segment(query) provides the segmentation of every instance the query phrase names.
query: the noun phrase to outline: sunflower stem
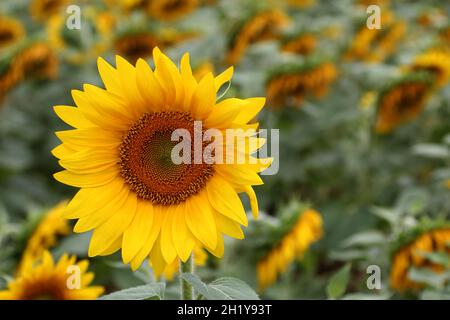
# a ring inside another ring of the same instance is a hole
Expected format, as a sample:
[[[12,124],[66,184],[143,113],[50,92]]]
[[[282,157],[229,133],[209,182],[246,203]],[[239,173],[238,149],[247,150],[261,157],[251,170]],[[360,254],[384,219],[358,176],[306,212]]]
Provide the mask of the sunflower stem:
[[[181,292],[181,299],[184,300],[193,300],[193,289],[191,285],[185,280],[182,278],[180,278]],[[182,274],[189,273],[193,273],[193,255],[191,255],[186,262],[182,262],[180,259],[180,273]]]

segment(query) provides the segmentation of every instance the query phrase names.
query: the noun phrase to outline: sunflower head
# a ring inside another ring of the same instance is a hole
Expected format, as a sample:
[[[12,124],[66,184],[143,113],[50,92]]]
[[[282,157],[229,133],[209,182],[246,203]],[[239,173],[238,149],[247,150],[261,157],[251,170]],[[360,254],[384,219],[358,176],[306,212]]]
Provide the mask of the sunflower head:
[[[196,9],[198,5],[198,0],[150,0],[147,9],[149,14],[155,18],[161,20],[169,21],[178,19],[190,13]]]
[[[448,83],[450,79],[450,50],[431,50],[417,57],[411,66],[412,70],[419,71],[423,70],[428,71],[436,76],[436,86],[441,87]]]
[[[81,189],[66,208],[65,217],[79,219],[74,228],[75,233],[94,229],[89,248],[89,256],[110,254],[122,248],[123,261],[136,270],[148,256],[156,273],[160,273],[177,258],[186,262],[198,241],[208,251],[221,258],[223,252],[223,234],[243,239],[241,225],[247,226],[247,217],[237,193],[248,193],[254,215],[258,213],[256,196],[251,185],[263,184],[257,173],[270,166],[270,160],[250,156],[265,142],[254,136],[258,124],[248,124],[264,106],[265,98],[215,100],[221,86],[231,78],[233,69],[228,69],[216,77],[209,72],[198,82],[193,75],[189,61],[189,55],[185,54],[181,60],[180,69],[156,47],[153,52],[155,66],[153,71],[144,60],[138,59],[136,67],[117,55],[115,68],[100,58],[97,64],[106,89],[85,84],[84,91],[71,91],[77,107],[55,106],[56,113],[75,129],[56,133],[63,143],[52,151],[65,170],[54,175],[58,181]],[[217,146],[214,152],[205,152],[212,145],[193,137],[207,134],[209,129],[214,129]],[[232,140],[222,139],[219,133],[227,133],[227,128],[236,133]],[[174,154],[182,156],[184,161],[175,161]],[[240,142],[235,148],[231,142],[236,140]],[[245,161],[236,162],[238,154]],[[181,136],[173,138],[175,133]]]
[[[317,38],[313,34],[304,32],[291,37],[285,38],[281,47],[282,51],[303,55],[307,55],[313,52],[316,47],[317,43]]]
[[[14,68],[18,68],[25,78],[44,79],[56,77],[58,70],[58,61],[55,53],[51,47],[47,44],[38,42],[30,45],[19,52],[13,60]]]
[[[287,207],[282,209],[281,220],[276,224],[270,226],[270,230],[263,232],[266,241],[259,242],[260,247],[257,251],[262,252],[257,261],[257,274],[258,286],[261,291],[276,282],[277,278],[286,271],[293,261],[300,260],[311,245],[322,237],[322,219],[319,213],[306,205],[297,202],[293,202]]]
[[[333,63],[322,59],[317,59],[313,58],[300,63],[288,63],[278,67],[269,74],[266,84],[266,89],[268,98],[273,106],[292,105],[300,106],[307,95],[312,95],[318,98],[326,94],[331,83],[333,83],[337,75],[337,70]]]
[[[4,16],[0,16],[0,49],[1,49],[16,43],[24,37],[25,32],[23,27],[21,23],[17,20]]]
[[[444,267],[430,260],[425,254],[438,253],[450,254],[450,225],[444,221],[439,220],[437,221],[429,221],[405,233],[401,234],[393,250],[390,277],[390,284],[393,289],[401,292],[420,289],[423,285],[412,280],[408,276],[410,268],[426,268],[433,272],[440,273],[444,271]]]
[[[63,201],[45,213],[43,215],[34,230],[28,238],[21,260],[17,269],[19,274],[21,273],[32,265],[37,260],[42,257],[43,252],[51,248],[56,244],[58,237],[68,235],[70,232],[68,220],[64,219],[62,215],[67,204],[67,201]]]
[[[140,58],[146,58],[151,57],[153,49],[156,46],[160,43],[160,41],[157,35],[153,33],[147,32],[142,32],[138,33],[127,33],[120,36],[115,40],[114,45],[116,50],[119,55],[126,57],[130,61],[134,63]]]
[[[61,13],[62,10],[67,3],[67,0],[32,0],[30,5],[30,9],[31,15],[35,20],[42,22],[54,15]]]
[[[232,33],[232,37],[230,38],[229,49],[226,59],[228,63],[233,64],[238,63],[245,52],[248,46],[254,43],[267,40],[271,40],[277,38],[281,30],[288,25],[290,21],[287,15],[283,11],[276,9],[271,9],[253,13],[250,17],[239,23]]]
[[[9,282],[6,290],[0,291],[0,300],[90,300],[95,299],[103,293],[103,287],[97,286],[89,286],[94,277],[94,273],[86,272],[89,264],[87,260],[76,262],[76,257],[65,254],[60,258],[58,262],[54,262],[53,258],[48,251],[44,251],[41,259],[34,264],[29,266],[25,269],[14,279]],[[79,279],[73,278],[73,282],[70,280],[71,272],[78,273]]]
[[[429,95],[434,79],[433,75],[425,71],[409,74],[390,84],[381,92],[378,98],[378,105],[376,125],[376,131],[381,134],[390,132],[395,128],[404,123],[416,118],[421,113],[425,106],[426,101]]]

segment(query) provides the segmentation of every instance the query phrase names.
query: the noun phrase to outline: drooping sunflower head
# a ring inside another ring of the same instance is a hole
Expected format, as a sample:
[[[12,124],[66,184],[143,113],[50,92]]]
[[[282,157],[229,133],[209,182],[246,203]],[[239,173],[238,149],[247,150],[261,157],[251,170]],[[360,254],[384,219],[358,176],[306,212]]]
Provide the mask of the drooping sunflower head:
[[[316,47],[317,43],[317,38],[311,33],[303,32],[294,36],[290,36],[283,40],[283,43],[280,50],[287,52],[303,55],[307,55],[313,52]]]
[[[282,220],[280,224],[272,227],[271,232],[265,233],[268,239],[272,239],[272,243],[266,246],[265,253],[257,260],[257,277],[259,290],[263,290],[277,281],[277,278],[286,271],[293,261],[300,260],[311,245],[322,237],[322,219],[319,213],[312,209],[302,205],[299,211]]]
[[[269,74],[266,86],[267,96],[272,105],[276,106],[291,105],[295,105],[299,107],[306,96],[311,95],[316,97],[320,97],[326,94],[331,83],[333,83],[337,76],[337,69],[333,63],[320,59],[311,59],[301,63],[290,63],[277,67],[274,71]]]
[[[409,278],[408,274],[411,268],[425,268],[436,273],[440,273],[445,270],[444,266],[431,260],[426,254],[437,253],[450,254],[450,228],[447,223],[440,221],[422,227],[418,227],[408,232],[401,235],[396,246],[392,259],[390,275],[390,283],[392,288],[397,291],[402,292],[409,290],[416,290],[422,288],[423,284],[414,281]]]
[[[432,73],[436,76],[436,86],[439,87],[443,86],[449,82],[450,78],[450,51],[444,50],[431,50],[421,55],[417,56],[411,67],[412,70],[418,71],[423,70],[428,71]]]
[[[199,81],[194,78],[187,53],[181,58],[180,69],[156,47],[153,53],[155,65],[154,71],[140,58],[135,67],[120,57],[116,56],[116,69],[99,58],[98,67],[106,89],[85,84],[84,91],[73,90],[72,95],[77,107],[55,106],[56,114],[76,129],[56,133],[63,143],[52,151],[65,170],[54,175],[58,181],[81,189],[69,204],[65,213],[66,218],[79,219],[73,230],[79,233],[94,229],[89,249],[90,256],[111,254],[121,248],[123,260],[135,269],[139,267],[145,258],[149,257],[156,272],[160,273],[178,257],[183,261],[187,260],[197,242],[219,258],[223,253],[223,234],[238,238],[244,237],[240,225],[247,226],[247,217],[237,193],[244,192],[250,196],[253,213],[257,214],[257,200],[251,185],[263,184],[257,173],[270,165],[270,160],[250,156],[265,142],[254,136],[257,124],[248,124],[264,106],[265,98],[215,100],[220,87],[232,77],[233,68],[228,69],[215,78],[210,72]],[[220,133],[226,133],[226,128],[236,135],[229,140],[220,138]],[[216,132],[208,141],[193,138],[207,135]],[[213,138],[218,147],[213,149],[208,142]],[[239,155],[247,160],[237,162],[233,160]]]
[[[424,71],[406,75],[386,87],[380,94],[378,98],[378,104],[376,126],[377,133],[388,133],[397,127],[416,118],[423,110],[428,97],[431,91],[432,85],[434,78],[429,72]]]
[[[31,15],[35,20],[42,22],[54,15],[61,13],[62,10],[67,3],[67,0],[32,0],[30,5],[30,9]]]
[[[190,13],[195,10],[198,6],[198,0],[150,0],[147,9],[149,14],[155,18],[161,20],[175,20],[180,18]]]
[[[31,234],[28,239],[24,250],[17,271],[19,274],[28,269],[39,259],[40,259],[45,251],[51,248],[56,244],[58,237],[66,235],[70,233],[69,223],[62,215],[67,204],[67,201],[63,201],[44,214]]]
[[[116,50],[119,55],[126,57],[129,61],[134,63],[140,58],[146,58],[151,57],[152,53],[154,47],[160,44],[160,40],[156,34],[148,32],[142,32],[140,33],[128,33],[120,36],[115,40],[114,45]]]
[[[18,42],[20,40],[24,37],[25,32],[23,27],[20,21],[4,16],[0,16],[0,49],[4,48]]]
[[[2,104],[3,100],[6,96],[19,82],[22,78],[22,73],[13,63],[12,59],[8,58],[0,60],[0,107]]]
[[[24,77],[27,78],[43,79],[56,77],[58,70],[58,60],[54,51],[50,46],[45,43],[36,42],[30,45],[19,52],[14,59],[13,63],[15,68],[21,71]]]
[[[229,49],[226,59],[228,63],[233,64],[238,63],[245,52],[248,46],[254,43],[267,40],[271,40],[277,37],[280,33],[281,29],[287,25],[290,21],[287,15],[282,11],[278,9],[270,9],[255,13],[250,16],[250,18],[246,19],[241,23],[237,27],[233,32],[229,45]]]
[[[76,262],[76,257],[65,254],[55,263],[51,255],[48,251],[44,251],[40,260],[35,264],[29,266],[14,279],[9,282],[6,290],[0,291],[0,300],[91,300],[95,299],[103,293],[104,289],[100,286],[89,286],[94,277],[94,273],[86,272],[89,264],[87,260]],[[78,274],[81,278],[74,277],[73,281],[69,278],[71,274]]]

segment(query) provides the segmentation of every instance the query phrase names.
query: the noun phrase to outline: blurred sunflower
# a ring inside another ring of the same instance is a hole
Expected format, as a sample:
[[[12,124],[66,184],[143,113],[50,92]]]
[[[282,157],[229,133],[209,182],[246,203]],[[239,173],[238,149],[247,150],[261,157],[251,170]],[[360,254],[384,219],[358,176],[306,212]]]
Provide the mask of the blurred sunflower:
[[[61,13],[62,9],[67,5],[68,1],[66,0],[32,0],[30,4],[30,11],[31,15],[35,20],[43,22],[52,16]]]
[[[21,260],[17,269],[19,274],[31,267],[34,262],[41,258],[44,252],[45,251],[55,246],[58,237],[68,235],[70,232],[69,223],[62,215],[67,205],[67,201],[63,201],[45,213],[32,233],[28,240],[25,248],[23,252]]]
[[[0,49],[14,44],[23,39],[24,35],[25,35],[25,31],[22,25],[18,20],[8,17],[4,16],[0,16]]]
[[[390,277],[390,283],[392,288],[400,292],[422,288],[422,284],[415,282],[408,278],[408,273],[411,267],[421,268],[425,268],[437,273],[444,272],[444,267],[434,262],[427,257],[426,254],[439,252],[449,254],[450,250],[449,244],[450,242],[450,228],[444,226],[440,227],[434,227],[426,231],[414,230],[401,241],[406,243],[400,245],[393,256]]]
[[[54,51],[48,44],[37,42],[38,43],[33,43],[19,52],[15,57],[13,61],[13,67],[19,69],[25,78],[30,78],[43,79],[56,77],[58,70],[58,60]]]
[[[371,29],[367,28],[365,19],[358,22],[358,30],[344,55],[344,59],[359,59],[364,61],[377,62],[382,61],[391,55],[394,51],[399,41],[406,34],[406,24],[401,21],[396,21],[392,13],[388,10],[382,11],[381,20],[383,23],[383,29]]]
[[[9,282],[6,290],[0,291],[0,300],[90,300],[95,299],[103,293],[104,289],[100,286],[89,286],[94,277],[94,273],[86,272],[89,264],[87,260],[76,262],[76,257],[64,254],[56,264],[48,251],[44,251],[41,259],[37,264],[29,266],[25,269],[14,279]],[[81,277],[79,288],[71,288],[68,286],[70,273],[68,271],[75,266],[79,268]]]
[[[331,62],[319,62],[313,61],[300,64],[287,64],[276,69],[273,73],[269,75],[266,87],[267,97],[271,105],[278,106],[283,106],[283,104],[300,106],[306,95],[311,94],[317,97],[323,96],[327,91],[331,83],[336,79],[337,73],[336,67]]]
[[[214,65],[209,61],[205,61],[199,65],[195,68],[194,67],[193,74],[194,78],[198,81],[200,81],[203,77],[209,73],[214,73]]]
[[[116,39],[114,42],[115,49],[118,54],[127,58],[130,62],[135,63],[140,58],[146,59],[152,55],[153,48],[160,45],[159,40],[157,35],[149,32],[142,32],[138,33],[128,33],[118,37]]]
[[[446,85],[450,78],[450,51],[438,50],[431,50],[421,55],[417,56],[411,67],[412,70],[419,71],[423,70],[428,71],[432,73],[436,76],[436,86],[439,87]]]
[[[155,18],[161,20],[175,20],[188,14],[195,10],[198,6],[198,0],[149,0],[147,7],[148,13]]]
[[[288,16],[282,11],[277,9],[268,10],[262,11],[253,16],[242,24],[233,34],[231,38],[226,59],[228,64],[234,64],[238,63],[245,52],[248,46],[254,43],[267,40],[272,40],[278,36],[281,28],[285,27],[290,21]]]
[[[17,68],[13,65],[11,59],[5,59],[6,61],[2,61],[0,64],[0,107],[3,100],[7,94],[13,87],[17,85],[22,78],[22,71]]]
[[[275,246],[274,246],[257,262],[257,272],[258,286],[261,291],[276,282],[278,275],[285,272],[289,265],[296,259],[301,259],[312,243],[320,239],[322,235],[322,219],[319,213],[312,209],[307,209],[302,211],[290,229],[285,233]]]
[[[316,0],[287,0],[287,4],[292,7],[297,8],[306,8],[311,6],[315,4],[316,2]]]
[[[194,257],[194,261],[196,266],[204,266],[206,263],[208,256],[207,252],[199,245],[195,245],[193,251]],[[165,279],[169,281],[172,281],[176,273],[178,272],[180,263],[179,260],[175,259],[172,263],[166,266],[163,273]],[[161,275],[157,274],[154,276],[158,277]]]
[[[257,199],[252,187],[263,183],[257,173],[270,166],[270,159],[257,159],[249,156],[265,142],[254,136],[258,124],[246,124],[263,108],[265,98],[226,99],[216,104],[216,94],[220,87],[232,77],[232,67],[216,77],[209,73],[198,82],[193,77],[188,54],[183,55],[180,71],[170,59],[155,48],[153,54],[156,67],[154,71],[141,58],[135,67],[119,56],[116,57],[116,69],[100,58],[97,64],[106,90],[86,84],[83,91],[73,90],[72,95],[78,108],[57,105],[55,112],[66,122],[77,129],[56,133],[63,143],[52,151],[66,170],[55,174],[56,180],[81,189],[69,204],[65,213],[66,218],[79,219],[74,228],[75,233],[94,229],[89,248],[89,256],[110,254],[122,248],[123,263],[130,263],[135,271],[148,256],[156,273],[160,273],[178,257],[186,262],[198,241],[210,252],[220,258],[224,252],[222,233],[240,239],[242,235],[241,224],[247,226],[247,216],[237,193],[246,192],[250,199],[253,215],[258,215]],[[199,149],[191,151],[191,163],[174,164],[171,158],[171,152],[176,143],[171,140],[171,133],[176,129],[186,129],[192,138],[195,120],[202,121],[203,128],[215,128],[222,130],[229,128],[247,129],[237,137],[244,142],[245,150],[223,146],[225,157],[235,157],[238,152],[246,157],[243,164],[223,164],[192,161],[195,153],[199,156]]]
[[[378,106],[376,126],[376,131],[381,134],[390,132],[397,127],[416,118],[423,110],[428,97],[430,96],[433,80],[433,76],[427,72],[418,72],[409,74],[391,84],[384,90],[380,93],[378,100]]]
[[[283,44],[282,42],[281,50],[287,52],[303,55],[307,55],[314,51],[317,45],[317,39],[313,34],[309,33],[302,33],[300,34],[283,39]]]

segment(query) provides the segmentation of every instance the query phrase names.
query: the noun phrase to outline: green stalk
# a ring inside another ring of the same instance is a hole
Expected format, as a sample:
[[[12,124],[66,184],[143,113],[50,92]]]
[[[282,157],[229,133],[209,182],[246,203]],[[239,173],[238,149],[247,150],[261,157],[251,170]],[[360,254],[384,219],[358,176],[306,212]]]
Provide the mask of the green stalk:
[[[180,277],[181,293],[181,299],[184,300],[193,300],[193,296],[194,296],[192,287],[188,282],[181,278]],[[180,274],[189,273],[193,273],[193,257],[192,254],[184,264],[180,259]]]

